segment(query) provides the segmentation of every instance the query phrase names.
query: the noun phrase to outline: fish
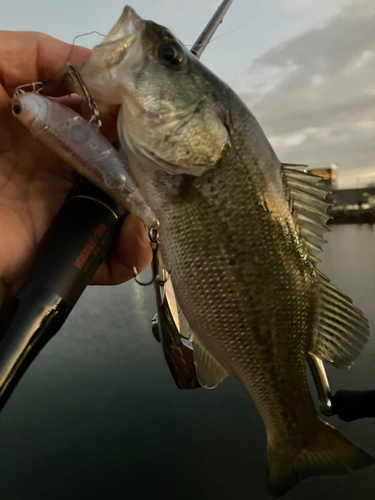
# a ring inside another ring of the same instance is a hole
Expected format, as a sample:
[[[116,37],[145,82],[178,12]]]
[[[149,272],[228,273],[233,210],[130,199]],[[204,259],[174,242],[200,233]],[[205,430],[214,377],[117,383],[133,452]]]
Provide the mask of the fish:
[[[36,92],[18,92],[11,101],[13,115],[28,129],[31,134],[77,171],[81,175],[89,180],[111,197],[127,210],[137,216],[147,225],[151,227],[158,227],[158,222],[155,215],[142,197],[138,189],[130,178],[126,175],[126,162],[107,139],[101,134],[97,125],[86,120],[73,110]]]
[[[118,133],[129,162],[129,172],[144,198],[159,219],[159,242],[163,261],[170,267],[176,297],[189,326],[199,384],[207,388],[214,388],[229,375],[239,380],[252,398],[265,426],[268,458],[268,488],[274,499],[282,496],[303,479],[315,475],[338,475],[373,464],[373,457],[347,439],[333,427],[321,419],[314,406],[307,379],[306,358],[310,354],[339,368],[349,368],[357,359],[369,338],[369,325],[363,314],[346,294],[334,286],[317,267],[327,227],[327,193],[318,186],[316,177],[297,166],[280,162],[256,119],[237,94],[198,60],[167,28],[143,19],[128,5],[102,43],[94,48],[89,60],[76,67],[94,99],[105,104],[121,104],[118,120]]]

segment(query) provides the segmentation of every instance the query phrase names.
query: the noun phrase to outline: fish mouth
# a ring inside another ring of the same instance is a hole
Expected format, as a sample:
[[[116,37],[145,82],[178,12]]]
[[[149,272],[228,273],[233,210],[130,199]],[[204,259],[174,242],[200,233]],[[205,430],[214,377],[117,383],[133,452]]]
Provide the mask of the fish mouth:
[[[103,88],[115,83],[111,70],[122,64],[125,58],[129,59],[130,52],[134,52],[135,46],[139,40],[145,24],[145,22],[130,6],[126,6],[123,11],[119,19],[100,44],[95,46],[89,59],[78,65],[73,68],[81,75],[82,79],[90,91],[94,90],[98,85]],[[71,92],[75,92],[83,96],[82,87],[77,80],[76,76],[68,64],[67,71],[67,75],[64,82],[64,86]],[[134,54],[133,59],[138,59],[140,54]],[[98,98],[104,102],[106,100]],[[120,104],[118,102],[110,104]],[[106,89],[110,92],[110,88]],[[99,96],[92,96],[96,98]]]
[[[104,43],[108,41],[114,41],[127,36],[138,31],[142,29],[144,25],[144,20],[137,14],[133,8],[128,5],[126,5],[120,17],[116,23],[108,33],[103,41]]]
[[[103,49],[112,52],[107,58],[104,66],[109,69],[119,64],[128,54],[137,36],[143,29],[145,22],[131,7],[126,5],[121,16],[117,22],[104,39],[102,43],[94,48],[99,50]]]

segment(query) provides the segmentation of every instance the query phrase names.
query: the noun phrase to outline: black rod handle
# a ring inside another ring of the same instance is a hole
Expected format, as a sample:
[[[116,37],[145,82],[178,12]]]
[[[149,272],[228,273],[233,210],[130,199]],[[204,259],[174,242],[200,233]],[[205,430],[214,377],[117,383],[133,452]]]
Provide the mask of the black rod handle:
[[[338,390],[331,398],[333,406],[334,414],[338,416],[342,420],[349,422],[357,419],[364,418],[375,417],[375,390],[360,391],[342,390]]]
[[[43,347],[60,328],[99,266],[108,253],[119,233],[124,210],[120,208],[106,195],[86,180],[82,180],[71,192],[38,246],[35,259],[25,287],[12,305],[12,317],[9,325],[3,325],[3,331],[0,335],[0,410],[2,409],[24,372]],[[2,311],[2,316],[10,318],[6,311]]]

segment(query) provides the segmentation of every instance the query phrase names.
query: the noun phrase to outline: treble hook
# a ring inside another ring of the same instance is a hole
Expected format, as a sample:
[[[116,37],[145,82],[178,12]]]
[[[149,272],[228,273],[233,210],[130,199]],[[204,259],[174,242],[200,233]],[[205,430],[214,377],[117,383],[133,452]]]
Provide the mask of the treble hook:
[[[40,93],[47,83],[49,83],[50,79],[44,79],[46,80],[35,82],[33,82],[26,84],[21,85],[16,87],[14,94],[14,97],[19,96],[17,95],[23,94],[29,91],[35,92],[36,93]]]
[[[166,282],[170,275],[170,271],[168,271],[168,276],[166,280],[161,279],[159,275],[155,271],[155,266],[152,267],[153,273],[151,280],[147,282],[142,282],[136,278],[139,274],[137,268],[133,265],[134,280],[135,278],[136,283],[142,286],[149,286],[158,281],[160,284],[160,286],[163,286],[165,282]],[[150,245],[152,250],[153,256],[153,261],[157,256],[157,251],[159,247],[159,235],[157,227],[153,227],[149,229],[149,235]]]
[[[77,81],[85,97],[88,106],[91,112],[90,123],[94,123],[96,125],[100,128],[102,124],[99,116],[99,111],[98,107],[96,103],[92,98],[87,87],[86,86],[78,70],[73,66],[68,63],[67,66],[69,74],[72,74]]]

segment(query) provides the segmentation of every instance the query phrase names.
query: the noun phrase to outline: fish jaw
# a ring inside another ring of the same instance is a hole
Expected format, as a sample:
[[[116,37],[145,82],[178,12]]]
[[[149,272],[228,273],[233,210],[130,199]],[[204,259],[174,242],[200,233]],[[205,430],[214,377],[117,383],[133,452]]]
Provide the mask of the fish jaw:
[[[74,68],[80,73],[80,74],[93,99],[108,105],[120,105],[123,97],[123,88],[126,83],[126,75],[132,67],[142,61],[142,49],[140,43],[140,37],[145,23],[130,6],[126,6],[120,18],[104,39],[102,43],[94,47],[90,58]],[[68,89],[83,96],[83,92],[78,83],[68,69],[68,77],[65,84]]]

